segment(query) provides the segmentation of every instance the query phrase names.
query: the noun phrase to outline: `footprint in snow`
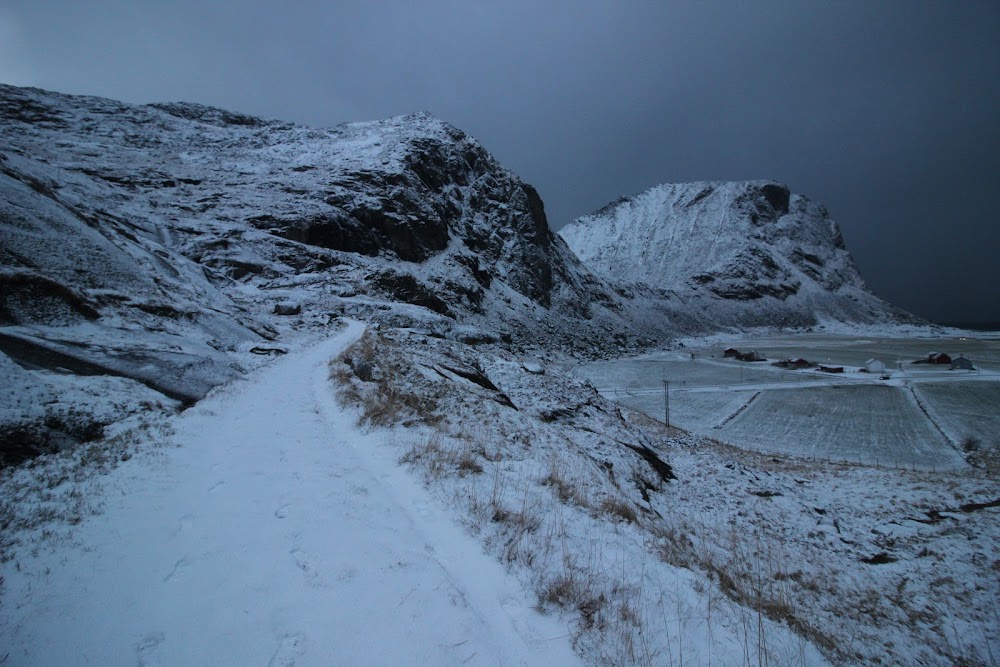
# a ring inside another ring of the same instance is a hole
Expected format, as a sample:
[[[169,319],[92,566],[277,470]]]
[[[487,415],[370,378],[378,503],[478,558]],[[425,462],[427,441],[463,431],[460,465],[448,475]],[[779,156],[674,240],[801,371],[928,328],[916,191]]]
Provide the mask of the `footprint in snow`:
[[[283,519],[287,517],[290,511],[290,504],[285,504],[275,510],[274,516],[279,519]]]
[[[268,667],[293,667],[295,664],[295,658],[302,655],[304,651],[305,635],[298,633],[291,633],[283,636],[279,639],[278,646],[268,663]]]
[[[168,583],[183,573],[183,571],[192,563],[186,554],[176,561],[170,572],[165,575],[162,579],[163,583]]]
[[[308,584],[315,588],[324,588],[328,587],[328,583],[323,576],[322,571],[323,570],[321,561],[315,557],[302,551],[295,547],[290,553],[295,561],[296,565],[303,573]]]
[[[194,515],[192,514],[185,514],[177,519],[177,523],[174,529],[170,534],[170,538],[174,538],[189,527],[193,523]]]
[[[161,661],[158,655],[159,646],[165,641],[165,634],[161,632],[149,633],[142,638],[135,646],[138,664],[141,667],[160,665]]]

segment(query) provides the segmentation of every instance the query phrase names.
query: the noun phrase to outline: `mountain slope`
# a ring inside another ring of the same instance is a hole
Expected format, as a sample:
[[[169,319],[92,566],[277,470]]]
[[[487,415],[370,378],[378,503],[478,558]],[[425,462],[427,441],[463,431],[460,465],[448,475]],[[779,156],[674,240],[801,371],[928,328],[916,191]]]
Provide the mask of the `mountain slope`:
[[[550,230],[539,195],[463,132],[425,113],[319,130],[191,104],[130,105],[109,100],[0,85],[0,351],[30,372],[42,394],[52,389],[53,374],[114,376],[152,389],[164,404],[197,402],[212,387],[239,376],[284,349],[282,341],[321,334],[334,316],[351,315],[396,326],[413,326],[474,340],[504,340],[556,345],[612,345],[612,332],[638,339],[619,314],[620,305]],[[42,422],[69,421],[64,440],[80,441],[73,433],[98,433],[106,419],[87,419],[93,400],[58,405],[40,418],[3,431],[20,451],[56,448]],[[106,395],[107,413],[128,403],[136,388]]]
[[[253,118],[192,104],[126,105],[108,100],[5,87],[0,90],[0,109],[5,117],[2,158],[5,200],[5,266],[36,266],[39,272],[85,290],[109,289],[108,284],[135,283],[143,297],[159,294],[152,283],[178,277],[159,291],[201,302],[219,299],[206,284],[225,289],[233,280],[256,283],[289,275],[324,273],[329,283],[343,277],[330,270],[346,264],[368,268],[405,267],[427,284],[401,288],[399,279],[373,280],[374,286],[397,296],[402,294],[440,313],[481,312],[493,279],[528,302],[544,307],[579,299],[560,299],[559,291],[580,280],[574,258],[548,228],[543,205],[535,190],[497,163],[477,142],[451,126],[424,113],[321,130]],[[72,232],[78,239],[58,257],[45,257],[32,242],[48,240],[36,225],[40,218],[60,236]],[[83,259],[85,277],[71,275],[68,265],[79,265]],[[107,297],[94,305],[99,313],[112,300]]]
[[[680,310],[688,310],[724,326],[811,326],[828,320],[856,323],[898,323],[914,319],[874,296],[864,284],[844,244],[840,231],[822,206],[772,181],[704,182],[659,185],[634,196],[620,199],[588,216],[581,217],[559,232],[571,248],[592,270],[618,283],[643,285],[659,291]]]

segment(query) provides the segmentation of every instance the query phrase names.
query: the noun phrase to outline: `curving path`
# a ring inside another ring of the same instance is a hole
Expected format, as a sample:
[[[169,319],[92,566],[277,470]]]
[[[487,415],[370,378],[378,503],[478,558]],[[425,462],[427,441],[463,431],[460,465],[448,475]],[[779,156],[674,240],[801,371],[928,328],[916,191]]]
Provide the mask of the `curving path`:
[[[219,390],[175,421],[177,449],[122,466],[107,479],[104,511],[77,526],[71,544],[56,544],[3,565],[4,584],[0,612],[0,664],[103,665],[468,665],[575,664],[564,624],[533,611],[533,600],[394,462],[398,453],[354,428],[354,416],[337,408],[328,385],[326,362],[359,336],[364,326],[355,322],[334,338],[281,359],[248,379]]]

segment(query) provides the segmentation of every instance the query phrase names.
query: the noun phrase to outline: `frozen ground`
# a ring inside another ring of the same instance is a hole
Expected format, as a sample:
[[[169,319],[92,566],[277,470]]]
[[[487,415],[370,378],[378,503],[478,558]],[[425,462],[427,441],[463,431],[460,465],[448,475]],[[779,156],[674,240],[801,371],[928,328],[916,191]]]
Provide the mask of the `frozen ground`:
[[[566,624],[533,611],[534,600],[443,513],[441,506],[400,469],[378,437],[358,434],[352,416],[333,404],[324,363],[360,334],[361,325],[352,325],[333,339],[280,360],[259,374],[221,389],[174,422],[174,431],[161,448],[136,455],[88,489],[88,502],[101,510],[69,526],[57,523],[27,536],[2,567],[3,596],[0,608],[0,662],[13,665],[130,664],[150,665],[291,664],[573,664]]]
[[[988,664],[997,653],[1000,624],[995,554],[1000,550],[995,515],[1000,496],[994,471],[967,470],[960,474],[849,465],[751,453],[667,429],[636,413],[615,410],[588,386],[559,372],[564,360],[542,357],[541,363],[521,364],[495,349],[463,347],[444,340],[386,332],[350,354],[381,367],[370,384],[347,376],[347,384],[375,422],[394,411],[393,423],[431,420],[433,430],[400,432],[405,461],[424,474],[430,488],[504,561],[525,569],[544,607],[561,607],[580,614],[573,642],[587,661],[596,664],[920,664]],[[675,479],[657,479],[631,447],[646,447],[669,464]]]
[[[244,379],[221,388],[179,417],[143,425],[62,455],[44,456],[2,476],[0,638],[6,664],[594,664],[680,665],[987,664],[1000,652],[996,471],[949,474],[857,466],[748,452],[671,430],[601,398],[589,384],[561,370],[569,360],[545,354],[526,361],[501,345],[468,345],[417,330],[352,326],[331,341],[284,356]]]

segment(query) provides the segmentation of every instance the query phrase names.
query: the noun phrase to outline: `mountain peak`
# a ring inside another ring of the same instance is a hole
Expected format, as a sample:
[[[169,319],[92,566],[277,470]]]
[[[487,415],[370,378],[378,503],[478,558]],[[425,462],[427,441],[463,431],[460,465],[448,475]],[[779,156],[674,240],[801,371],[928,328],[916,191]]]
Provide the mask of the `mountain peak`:
[[[639,194],[619,199],[594,213],[578,219],[559,232],[570,247],[590,269],[615,282],[638,284],[678,294],[731,325],[809,326],[827,318],[861,323],[899,319],[901,313],[869,293],[844,245],[840,231],[823,206],[791,191],[786,185],[769,179],[734,182],[708,181],[657,185]]]

